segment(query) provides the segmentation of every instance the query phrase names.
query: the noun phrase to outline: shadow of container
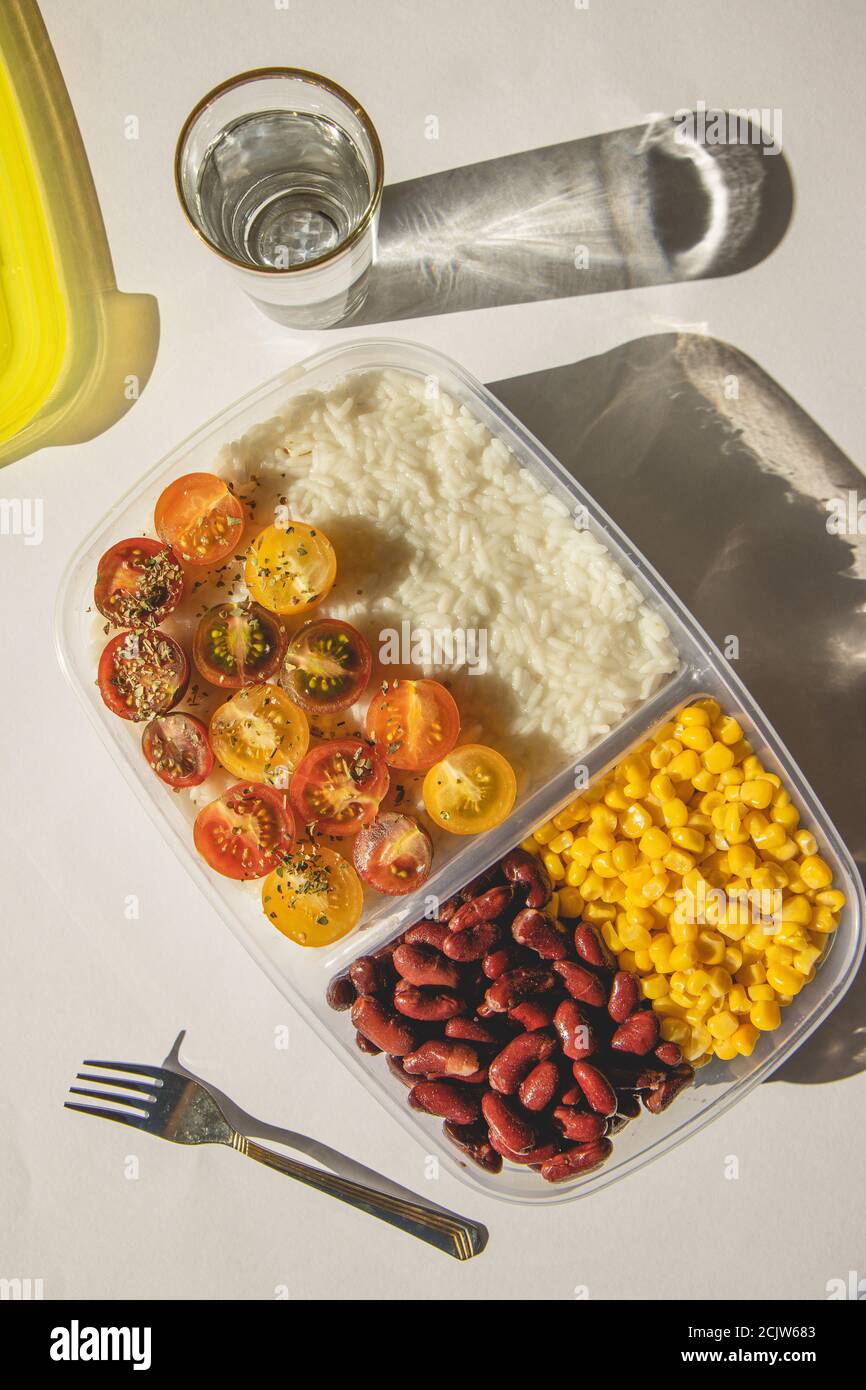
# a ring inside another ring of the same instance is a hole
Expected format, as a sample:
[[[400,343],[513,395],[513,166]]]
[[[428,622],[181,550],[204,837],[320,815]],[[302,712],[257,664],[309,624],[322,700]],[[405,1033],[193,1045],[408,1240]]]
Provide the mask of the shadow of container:
[[[589,294],[738,273],[766,258],[783,237],[793,210],[793,184],[784,154],[772,151],[763,132],[751,123],[739,124],[736,144],[703,144],[674,118],[498,158],[385,187],[382,204],[377,262],[371,270],[366,300],[349,322],[360,325]]]
[[[596,497],[684,601],[723,651],[729,636],[737,639],[736,669],[795,756],[866,875],[863,751],[866,747],[866,537],[856,524],[838,527],[833,518],[851,511],[849,497],[862,495],[863,474],[758,365],[728,344],[698,335],[665,334],[643,338],[586,361],[495,383],[490,388]],[[866,1070],[866,970],[862,969],[846,996],[818,1030],[772,1079],[806,1083],[834,1080]]]

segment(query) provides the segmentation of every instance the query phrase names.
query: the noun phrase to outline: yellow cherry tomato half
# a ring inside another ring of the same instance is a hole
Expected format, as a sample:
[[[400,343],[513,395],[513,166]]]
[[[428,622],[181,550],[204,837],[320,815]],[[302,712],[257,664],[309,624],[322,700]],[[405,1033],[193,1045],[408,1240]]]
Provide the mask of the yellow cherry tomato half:
[[[425,808],[435,824],[452,833],[460,835],[472,835],[488,830],[500,824],[513,809],[517,788],[515,774],[509,762],[497,750],[478,744],[457,746],[428,771],[424,779],[422,793]]]
[[[326,535],[318,528],[291,520],[284,526],[269,525],[255,537],[246,554],[245,583],[254,600],[270,611],[288,617],[301,614],[317,605],[329,593],[336,576],[336,558],[334,550]]]
[[[224,480],[213,474],[200,472],[185,475],[172,483],[161,493],[155,508],[155,527],[162,540],[173,547],[182,560],[190,565],[216,565],[238,550],[244,528],[245,515],[242,503],[233,494]]]
[[[210,742],[217,759],[232,774],[247,781],[262,782],[282,788],[288,787],[289,777],[308,749],[310,736],[309,724],[303,711],[277,686],[267,683],[248,685],[240,690],[214,712],[209,727]]]
[[[350,863],[334,851],[322,846],[303,843],[296,846],[263,883],[262,904],[266,916],[281,933],[303,947],[319,947],[329,945],[346,935],[359,921],[363,905],[363,890],[359,877]]]

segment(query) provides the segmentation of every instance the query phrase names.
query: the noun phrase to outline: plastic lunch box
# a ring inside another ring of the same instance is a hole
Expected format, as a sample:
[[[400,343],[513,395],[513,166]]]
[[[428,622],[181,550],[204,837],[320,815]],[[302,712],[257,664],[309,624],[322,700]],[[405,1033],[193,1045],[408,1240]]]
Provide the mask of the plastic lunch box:
[[[321,352],[265,384],[197,431],[143,478],[85,540],[68,567],[58,599],[56,635],[61,665],[113,756],[217,911],[273,981],[361,1081],[428,1150],[437,1152],[448,1169],[475,1187],[508,1201],[554,1203],[595,1192],[653,1160],[722,1114],[774,1071],[828,1015],[850,985],[863,953],[864,890],[852,858],[803,775],[729,665],[676,597],[587,493],[482,385],[446,356],[418,345],[394,340],[357,341]],[[150,532],[155,498],[171,479],[190,471],[214,469],[219,449],[280,412],[296,393],[327,387],[345,374],[387,368],[435,378],[443,390],[464,403],[552,493],[588,518],[588,524],[667,623],[680,657],[680,667],[650,699],[580,758],[591,780],[608,769],[683,702],[709,693],[739,719],[761,758],[784,779],[848,900],[814,981],[784,1010],[782,1027],[762,1037],[752,1056],[706,1066],[670,1109],[659,1116],[644,1115],[618,1133],[608,1164],[570,1185],[549,1186],[534,1172],[508,1165],[496,1176],[466,1163],[441,1134],[441,1121],[408,1109],[404,1091],[379,1058],[359,1053],[347,1014],[331,1012],[324,998],[328,982],[358,955],[371,952],[423,915],[422,898],[429,892],[446,899],[574,797],[574,758],[564,759],[561,771],[521,800],[504,824],[476,838],[459,839],[420,893],[407,899],[374,899],[358,928],[333,946],[307,951],[279,935],[262,914],[258,895],[210,872],[195,853],[186,798],[170,796],[140,755],[140,729],[113,716],[103,705],[95,684],[93,616],[88,614],[99,555],[120,538]]]

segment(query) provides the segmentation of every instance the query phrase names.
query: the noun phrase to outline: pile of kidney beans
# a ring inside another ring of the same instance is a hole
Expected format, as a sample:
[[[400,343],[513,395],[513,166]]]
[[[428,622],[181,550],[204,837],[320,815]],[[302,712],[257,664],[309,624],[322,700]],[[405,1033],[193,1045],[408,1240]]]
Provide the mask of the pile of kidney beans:
[[[443,1119],[445,1136],[482,1168],[498,1173],[504,1160],[533,1167],[550,1182],[567,1180],[601,1166],[612,1152],[611,1136],[640,1113],[640,1102],[651,1114],[663,1111],[695,1075],[675,1043],[660,1041],[658,1019],[641,995],[638,977],[616,969],[597,928],[581,921],[569,932],[544,910],[553,892],[545,869],[533,855],[515,848],[499,864],[442,906],[436,919],[420,921],[375,955],[359,958],[329,985],[328,1001],[334,1009],[350,1009],[358,1046],[366,1053],[385,1053],[392,1073],[408,1088],[412,1107]]]

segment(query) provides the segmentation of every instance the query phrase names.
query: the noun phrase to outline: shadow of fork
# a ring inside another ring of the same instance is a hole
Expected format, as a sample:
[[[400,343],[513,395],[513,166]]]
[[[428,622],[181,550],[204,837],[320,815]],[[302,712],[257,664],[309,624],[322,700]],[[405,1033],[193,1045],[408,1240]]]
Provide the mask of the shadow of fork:
[[[454,1212],[397,1183],[326,1144],[295,1131],[265,1122],[245,1111],[208,1079],[200,1076],[185,1066],[180,1057],[180,1050],[186,1035],[186,1029],[180,1031],[163,1063],[165,1068],[200,1082],[214,1096],[229,1123],[246,1137],[281,1144],[303,1153],[340,1177],[369,1185],[391,1196],[414,1202],[428,1210],[453,1216]],[[479,1224],[486,1245],[489,1235],[487,1229]]]

